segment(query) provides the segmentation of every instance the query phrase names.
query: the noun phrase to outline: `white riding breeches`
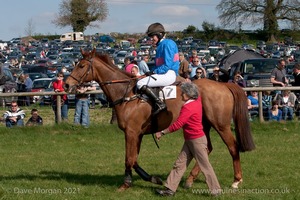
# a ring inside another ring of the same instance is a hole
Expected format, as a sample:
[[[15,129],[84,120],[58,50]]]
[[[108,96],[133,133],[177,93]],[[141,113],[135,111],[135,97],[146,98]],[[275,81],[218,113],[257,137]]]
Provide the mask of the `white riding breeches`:
[[[167,86],[173,84],[176,80],[176,73],[172,70],[168,70],[167,73],[163,74],[154,74],[150,76],[143,78],[137,82],[137,88],[140,89],[141,89],[142,86],[146,85],[150,87],[156,87]]]

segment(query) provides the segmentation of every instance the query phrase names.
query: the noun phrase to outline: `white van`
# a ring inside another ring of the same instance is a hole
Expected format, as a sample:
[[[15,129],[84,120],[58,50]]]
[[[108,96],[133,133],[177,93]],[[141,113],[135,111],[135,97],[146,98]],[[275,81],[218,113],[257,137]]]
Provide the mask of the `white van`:
[[[61,35],[60,37],[60,41],[64,41],[68,40],[77,41],[84,40],[84,36],[82,32],[69,32],[71,33],[66,33]]]

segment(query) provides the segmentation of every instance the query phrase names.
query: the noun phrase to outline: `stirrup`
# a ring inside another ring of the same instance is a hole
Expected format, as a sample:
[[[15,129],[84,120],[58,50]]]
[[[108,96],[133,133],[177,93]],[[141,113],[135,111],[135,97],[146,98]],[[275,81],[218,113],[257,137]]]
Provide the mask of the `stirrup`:
[[[164,104],[163,104],[159,105],[160,106],[156,105],[157,107],[157,108],[152,114],[152,115],[156,115],[162,111],[166,109],[166,105]]]

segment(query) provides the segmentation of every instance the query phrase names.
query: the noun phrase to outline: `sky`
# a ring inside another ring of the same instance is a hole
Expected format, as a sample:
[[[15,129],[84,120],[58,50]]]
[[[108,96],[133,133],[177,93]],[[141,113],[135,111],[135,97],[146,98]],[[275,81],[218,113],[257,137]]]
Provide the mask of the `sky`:
[[[102,33],[109,34],[110,32],[129,33],[144,33],[151,23],[158,22],[162,23],[167,31],[182,31],[190,25],[194,26],[201,30],[201,26],[204,21],[220,26],[216,6],[222,0],[105,0],[108,6],[109,14],[105,21],[101,22],[97,28],[87,28],[83,34],[90,35],[97,33]],[[34,34],[56,35],[60,35],[67,32],[73,32],[71,27],[60,28],[51,23],[59,11],[61,0],[0,0],[1,4],[0,20],[1,24],[0,40],[8,41],[16,37],[22,37],[26,36],[26,29],[31,20],[34,28]]]

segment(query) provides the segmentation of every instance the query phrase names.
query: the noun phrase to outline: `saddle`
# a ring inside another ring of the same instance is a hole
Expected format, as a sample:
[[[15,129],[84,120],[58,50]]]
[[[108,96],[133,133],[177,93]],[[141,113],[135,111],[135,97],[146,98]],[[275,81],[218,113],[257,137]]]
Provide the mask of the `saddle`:
[[[170,86],[177,86],[186,81],[185,80],[184,78],[180,76],[176,76],[176,78],[175,82],[170,85],[167,85]],[[159,96],[160,92],[164,91],[163,90],[163,88],[168,87],[166,86],[161,86],[159,87],[153,87],[151,88],[156,95]],[[138,91],[137,92],[140,96],[140,98],[146,101],[149,99],[146,95],[144,95]],[[165,100],[165,97],[163,97],[163,100]]]

